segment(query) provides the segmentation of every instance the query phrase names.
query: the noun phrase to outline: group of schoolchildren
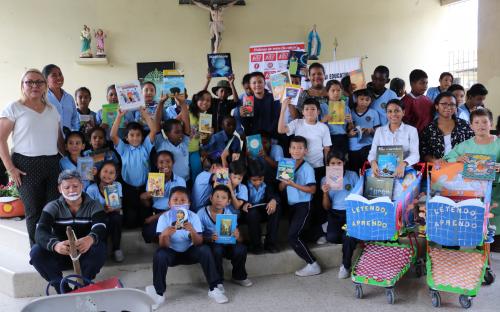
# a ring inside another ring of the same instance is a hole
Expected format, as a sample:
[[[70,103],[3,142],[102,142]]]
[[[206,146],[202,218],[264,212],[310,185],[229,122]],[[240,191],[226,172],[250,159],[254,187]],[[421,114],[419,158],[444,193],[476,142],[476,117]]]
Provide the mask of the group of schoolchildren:
[[[444,73],[440,78],[440,86],[427,90],[427,75],[422,70],[413,70],[410,76],[411,93],[405,94],[404,80],[395,78],[388,90],[389,70],[384,66],[378,66],[375,70],[366,89],[353,91],[347,76],[343,81],[330,80],[326,85],[326,92],[320,96],[304,96],[295,107],[289,98],[276,102],[266,87],[265,76],[259,72],[247,74],[243,79],[244,95],[254,95],[253,115],[248,117],[234,86],[234,76],[220,82],[212,89],[214,96],[207,90],[211,79],[208,75],[206,86],[188,101],[184,92],[177,92],[172,99],[161,95],[159,102],[154,101],[157,91],[153,83],[145,82],[142,89],[147,107],[131,112],[119,111],[113,124],[103,124],[102,112],[93,113],[89,108],[91,92],[83,86],[74,93],[79,114],[92,116],[92,125],[66,132],[65,141],[67,154],[60,162],[62,169],[76,169],[78,157],[103,152],[104,160],[95,163],[94,180],[85,183],[86,192],[102,204],[108,217],[108,234],[111,238],[114,260],[120,262],[125,259],[120,244],[122,225],[127,228],[141,227],[145,242],[160,244],[153,258],[153,286],[147,289],[159,306],[165,299],[167,269],[176,265],[200,263],[209,286],[208,296],[220,304],[229,301],[224,293],[222,258],[230,259],[232,266],[232,279],[239,285],[252,286],[245,269],[247,250],[255,254],[279,252],[278,231],[281,215],[289,216],[288,244],[307,265],[295,272],[298,277],[320,274],[322,269],[307,244],[305,236],[318,243],[343,243],[343,259],[338,278],[346,278],[350,275],[351,259],[357,241],[345,235],[346,206],[345,199],[359,179],[359,170],[368,157],[376,129],[389,123],[386,112],[391,103],[396,103],[405,110],[404,122],[417,128],[419,132],[434,119],[433,98],[447,90],[453,93],[460,105],[458,115],[465,119],[485,101],[469,101],[477,94],[469,94],[464,102],[464,87],[451,84],[452,74]],[[218,244],[215,226],[217,214],[237,214],[239,224],[247,224],[248,234],[244,235],[237,229],[233,234],[238,242],[234,245]],[[325,165],[339,165],[344,167],[343,190],[331,190],[325,180]],[[165,197],[154,197],[146,188],[149,172],[165,173]],[[328,101],[336,101],[345,100],[345,122],[342,126],[329,124]],[[276,180],[278,161],[287,156],[295,160],[294,180]],[[115,183],[123,199],[122,209],[112,209],[105,204],[104,188]],[[261,134],[263,148],[255,158],[245,151],[245,136]],[[199,132],[200,113],[212,114],[212,134]],[[190,205],[186,221],[179,225],[175,207]],[[216,178],[216,172],[223,167],[229,168],[229,182],[221,184]],[[107,103],[118,103],[116,91],[113,85],[107,89]],[[313,63],[308,72],[325,71],[321,64]],[[266,236],[262,242],[261,224],[267,222]]]

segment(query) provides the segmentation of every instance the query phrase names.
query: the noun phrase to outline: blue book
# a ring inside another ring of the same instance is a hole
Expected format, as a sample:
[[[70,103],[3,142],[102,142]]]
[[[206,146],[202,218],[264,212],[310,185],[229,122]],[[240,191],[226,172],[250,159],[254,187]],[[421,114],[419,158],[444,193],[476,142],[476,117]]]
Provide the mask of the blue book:
[[[77,171],[80,173],[82,180],[89,181],[93,181],[94,177],[93,174],[94,162],[92,157],[86,156],[88,157],[78,157],[77,164]]]
[[[278,166],[276,179],[279,180],[294,180],[294,176],[295,166],[296,161],[294,159],[288,158],[284,158],[279,161]]]
[[[247,149],[249,154],[251,158],[257,158],[260,152],[263,148],[261,135],[259,134],[254,134],[256,135],[251,135],[246,137],[247,143]]]
[[[233,214],[216,214],[216,232],[218,239],[214,242],[221,244],[236,244],[236,239],[234,233],[236,229],[237,223],[237,216]]]
[[[377,146],[377,163],[379,170],[379,175],[382,177],[394,177],[399,163],[403,160],[403,151],[402,146],[398,145],[390,146]]]

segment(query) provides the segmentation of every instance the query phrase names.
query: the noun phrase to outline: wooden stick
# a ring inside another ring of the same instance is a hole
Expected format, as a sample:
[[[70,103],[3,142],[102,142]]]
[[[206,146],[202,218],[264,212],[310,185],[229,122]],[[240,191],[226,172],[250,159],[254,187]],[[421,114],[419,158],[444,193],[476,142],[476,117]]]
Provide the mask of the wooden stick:
[[[66,231],[67,236],[69,241],[70,249],[70,256],[72,261],[73,267],[75,274],[81,276],[81,269],[79,259],[79,253],[76,247],[76,236],[71,226],[67,226]],[[82,279],[78,278],[77,277],[77,282],[83,285],[83,283]]]

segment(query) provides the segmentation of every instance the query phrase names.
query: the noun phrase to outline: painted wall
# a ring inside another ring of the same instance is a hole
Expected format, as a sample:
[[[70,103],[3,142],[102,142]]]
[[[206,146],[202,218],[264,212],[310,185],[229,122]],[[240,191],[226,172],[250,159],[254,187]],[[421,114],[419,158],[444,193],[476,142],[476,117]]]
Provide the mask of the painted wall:
[[[95,109],[105,102],[105,87],[111,83],[125,81],[136,78],[136,62],[176,60],[179,68],[185,71],[188,91],[192,94],[203,86],[206,69],[206,54],[209,48],[208,12],[194,6],[186,5],[179,6],[177,0],[92,0],[4,1],[0,13],[2,24],[0,28],[0,80],[2,88],[0,95],[0,107],[19,97],[19,78],[25,68],[34,67],[40,68],[49,63],[55,63],[61,67],[66,79],[65,88],[71,94],[78,86],[88,86],[94,94],[91,107]],[[231,52],[238,82],[247,70],[248,46],[258,44],[305,41],[312,24],[316,24],[323,43],[320,61],[331,61],[333,40],[337,37],[339,44],[337,55],[338,59],[356,56],[368,56],[364,63],[365,73],[371,73],[376,65],[385,64],[391,69],[391,77],[403,77],[407,82],[409,73],[413,68],[422,68],[429,73],[429,86],[435,86],[440,72],[446,69],[447,63],[443,27],[446,8],[441,6],[439,0],[248,0],[246,6],[228,8],[225,14],[225,30],[222,45],[222,52]],[[90,25],[92,29],[100,27],[108,32],[107,45],[110,65],[78,65],[75,61],[79,53],[79,33],[83,24]]]

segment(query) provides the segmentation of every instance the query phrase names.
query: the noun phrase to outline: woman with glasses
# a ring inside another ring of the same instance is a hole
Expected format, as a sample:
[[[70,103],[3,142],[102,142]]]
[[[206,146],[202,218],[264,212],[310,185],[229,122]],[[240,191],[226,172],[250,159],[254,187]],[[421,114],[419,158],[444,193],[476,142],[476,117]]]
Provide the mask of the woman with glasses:
[[[45,204],[58,197],[57,180],[60,169],[58,152],[64,150],[62,136],[60,129],[60,116],[56,108],[49,104],[47,97],[47,84],[46,80],[40,71],[35,69],[28,69],[21,78],[21,98],[5,107],[0,113],[0,156],[9,174],[19,189],[21,199],[25,208],[26,222],[31,246],[35,242],[35,228]],[[12,133],[12,157],[9,151],[7,140]]]
[[[421,134],[420,143],[420,151],[423,161],[429,162],[433,162],[444,157],[455,145],[464,141],[474,136],[473,132],[466,121],[457,117],[457,105],[455,96],[450,92],[443,92],[438,95],[434,102],[434,106],[437,116],[429,125],[425,127]]]

